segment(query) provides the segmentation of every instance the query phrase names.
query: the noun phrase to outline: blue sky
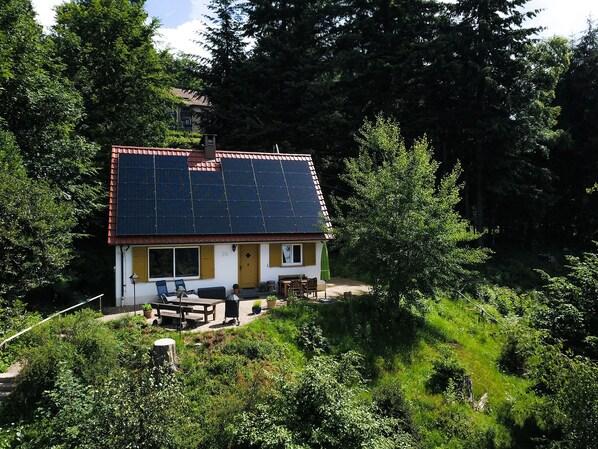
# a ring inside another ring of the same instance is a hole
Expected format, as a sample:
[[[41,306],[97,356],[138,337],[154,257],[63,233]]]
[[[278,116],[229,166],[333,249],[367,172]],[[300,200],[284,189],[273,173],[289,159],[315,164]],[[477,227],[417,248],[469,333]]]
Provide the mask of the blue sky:
[[[198,33],[204,29],[204,14],[208,13],[207,6],[209,0],[146,0],[146,9],[150,16],[159,18],[161,24],[160,35],[156,43],[161,48],[168,48],[175,53],[179,51],[201,55],[203,51],[200,45],[196,42],[199,38]],[[531,0],[527,5],[528,9],[544,9],[534,21],[528,25],[547,27],[542,36],[551,36],[556,34],[566,37],[577,35],[586,28],[586,20],[590,15],[595,22],[598,18],[598,0]],[[47,28],[53,24],[54,20],[53,8],[65,0],[31,0],[38,15],[38,21]]]

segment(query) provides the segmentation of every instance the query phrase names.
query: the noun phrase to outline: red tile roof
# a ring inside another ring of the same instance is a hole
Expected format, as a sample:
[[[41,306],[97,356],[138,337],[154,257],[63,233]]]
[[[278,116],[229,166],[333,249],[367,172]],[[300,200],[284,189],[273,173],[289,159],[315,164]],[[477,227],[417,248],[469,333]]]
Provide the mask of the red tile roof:
[[[289,234],[213,235],[161,236],[116,236],[116,198],[118,166],[118,158],[120,154],[162,155],[169,156],[188,156],[189,170],[210,171],[217,171],[221,170],[220,162],[222,158],[238,158],[243,159],[303,161],[308,162],[322,210],[328,227],[332,228],[326,206],[311,156],[303,154],[267,153],[232,151],[216,151],[216,160],[206,160],[204,150],[199,150],[121,146],[112,146],[112,152],[110,170],[109,202],[108,215],[108,244],[114,245],[123,244],[200,243],[241,242],[304,240],[320,240],[329,239],[331,235],[323,234]]]

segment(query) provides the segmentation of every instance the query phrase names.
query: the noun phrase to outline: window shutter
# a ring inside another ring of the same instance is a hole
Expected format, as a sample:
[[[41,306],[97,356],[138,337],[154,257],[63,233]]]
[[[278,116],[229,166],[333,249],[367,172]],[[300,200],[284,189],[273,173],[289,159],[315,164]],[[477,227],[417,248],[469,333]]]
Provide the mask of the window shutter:
[[[200,279],[211,279],[215,278],[215,270],[214,249],[214,245],[206,245],[200,247]]]
[[[133,271],[138,277],[138,282],[148,282],[148,247],[132,247],[132,265]]]
[[[269,267],[282,267],[282,244],[277,243],[273,243],[269,245]]]
[[[303,246],[303,266],[307,266],[316,265],[316,256],[315,243],[311,242],[313,243],[304,243]]]

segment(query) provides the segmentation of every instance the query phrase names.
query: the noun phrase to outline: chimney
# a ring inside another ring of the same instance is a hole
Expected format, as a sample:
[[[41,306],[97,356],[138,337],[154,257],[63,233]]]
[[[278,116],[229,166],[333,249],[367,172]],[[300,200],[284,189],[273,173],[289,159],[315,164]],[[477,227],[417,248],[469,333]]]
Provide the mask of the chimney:
[[[206,160],[215,160],[216,156],[216,134],[204,134],[204,146],[205,156]]]

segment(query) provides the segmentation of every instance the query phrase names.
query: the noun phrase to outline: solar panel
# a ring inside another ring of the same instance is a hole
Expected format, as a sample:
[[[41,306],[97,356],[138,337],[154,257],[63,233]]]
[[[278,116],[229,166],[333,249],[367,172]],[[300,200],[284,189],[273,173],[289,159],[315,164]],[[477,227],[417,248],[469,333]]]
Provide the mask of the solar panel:
[[[131,199],[127,198],[119,200],[119,207],[117,211],[117,217],[155,217],[155,200],[151,199]]]
[[[122,169],[134,168],[141,169],[154,169],[154,155],[124,154],[120,154],[118,160],[119,170]]]
[[[297,232],[294,216],[288,217],[266,217],[266,224],[267,232],[272,233],[292,233]]]
[[[193,204],[193,208],[195,216],[206,217],[228,216],[228,207],[226,201],[199,200],[194,200]]]
[[[228,216],[212,217],[205,217],[195,216],[195,228],[197,234],[230,234],[231,232],[229,217]]]
[[[226,186],[256,186],[255,178],[253,172],[250,167],[250,172],[224,172],[224,182]]]
[[[223,173],[238,171],[243,172],[248,172],[253,170],[252,165],[252,159],[228,158],[221,158],[221,165]]]
[[[120,220],[117,224],[117,235],[156,235],[155,217],[127,217],[127,220]]]
[[[259,197],[262,202],[277,201],[291,201],[286,187],[278,187],[258,186],[258,191]]]
[[[225,186],[226,194],[230,209],[234,211],[234,203],[241,201],[257,201],[259,200],[256,186]]]
[[[158,170],[165,169],[178,170],[188,172],[188,160],[187,156],[167,156],[155,155],[155,169]]]
[[[262,217],[243,217],[235,216],[231,215],[231,223],[232,233],[237,234],[246,234],[261,233],[265,233],[264,223]]]
[[[158,216],[157,221],[157,235],[190,235],[196,233],[193,224],[193,217],[185,216]]]
[[[285,173],[285,177],[286,179],[287,185],[295,187],[313,187],[313,178],[311,173]]]
[[[176,156],[119,154],[117,201],[117,235],[168,235],[286,233],[320,233],[320,201],[313,183],[311,167],[306,161],[282,161],[255,159],[221,158],[221,171],[189,171],[187,156]]]
[[[256,173],[282,173],[282,167],[280,161],[266,160],[253,160],[253,168]]]
[[[311,171],[310,167],[307,161],[296,161],[282,160],[281,163],[285,175],[291,173],[300,173],[298,174],[306,173],[310,173]]]
[[[323,232],[320,226],[319,216],[296,216],[297,232],[302,233],[310,233]]]

